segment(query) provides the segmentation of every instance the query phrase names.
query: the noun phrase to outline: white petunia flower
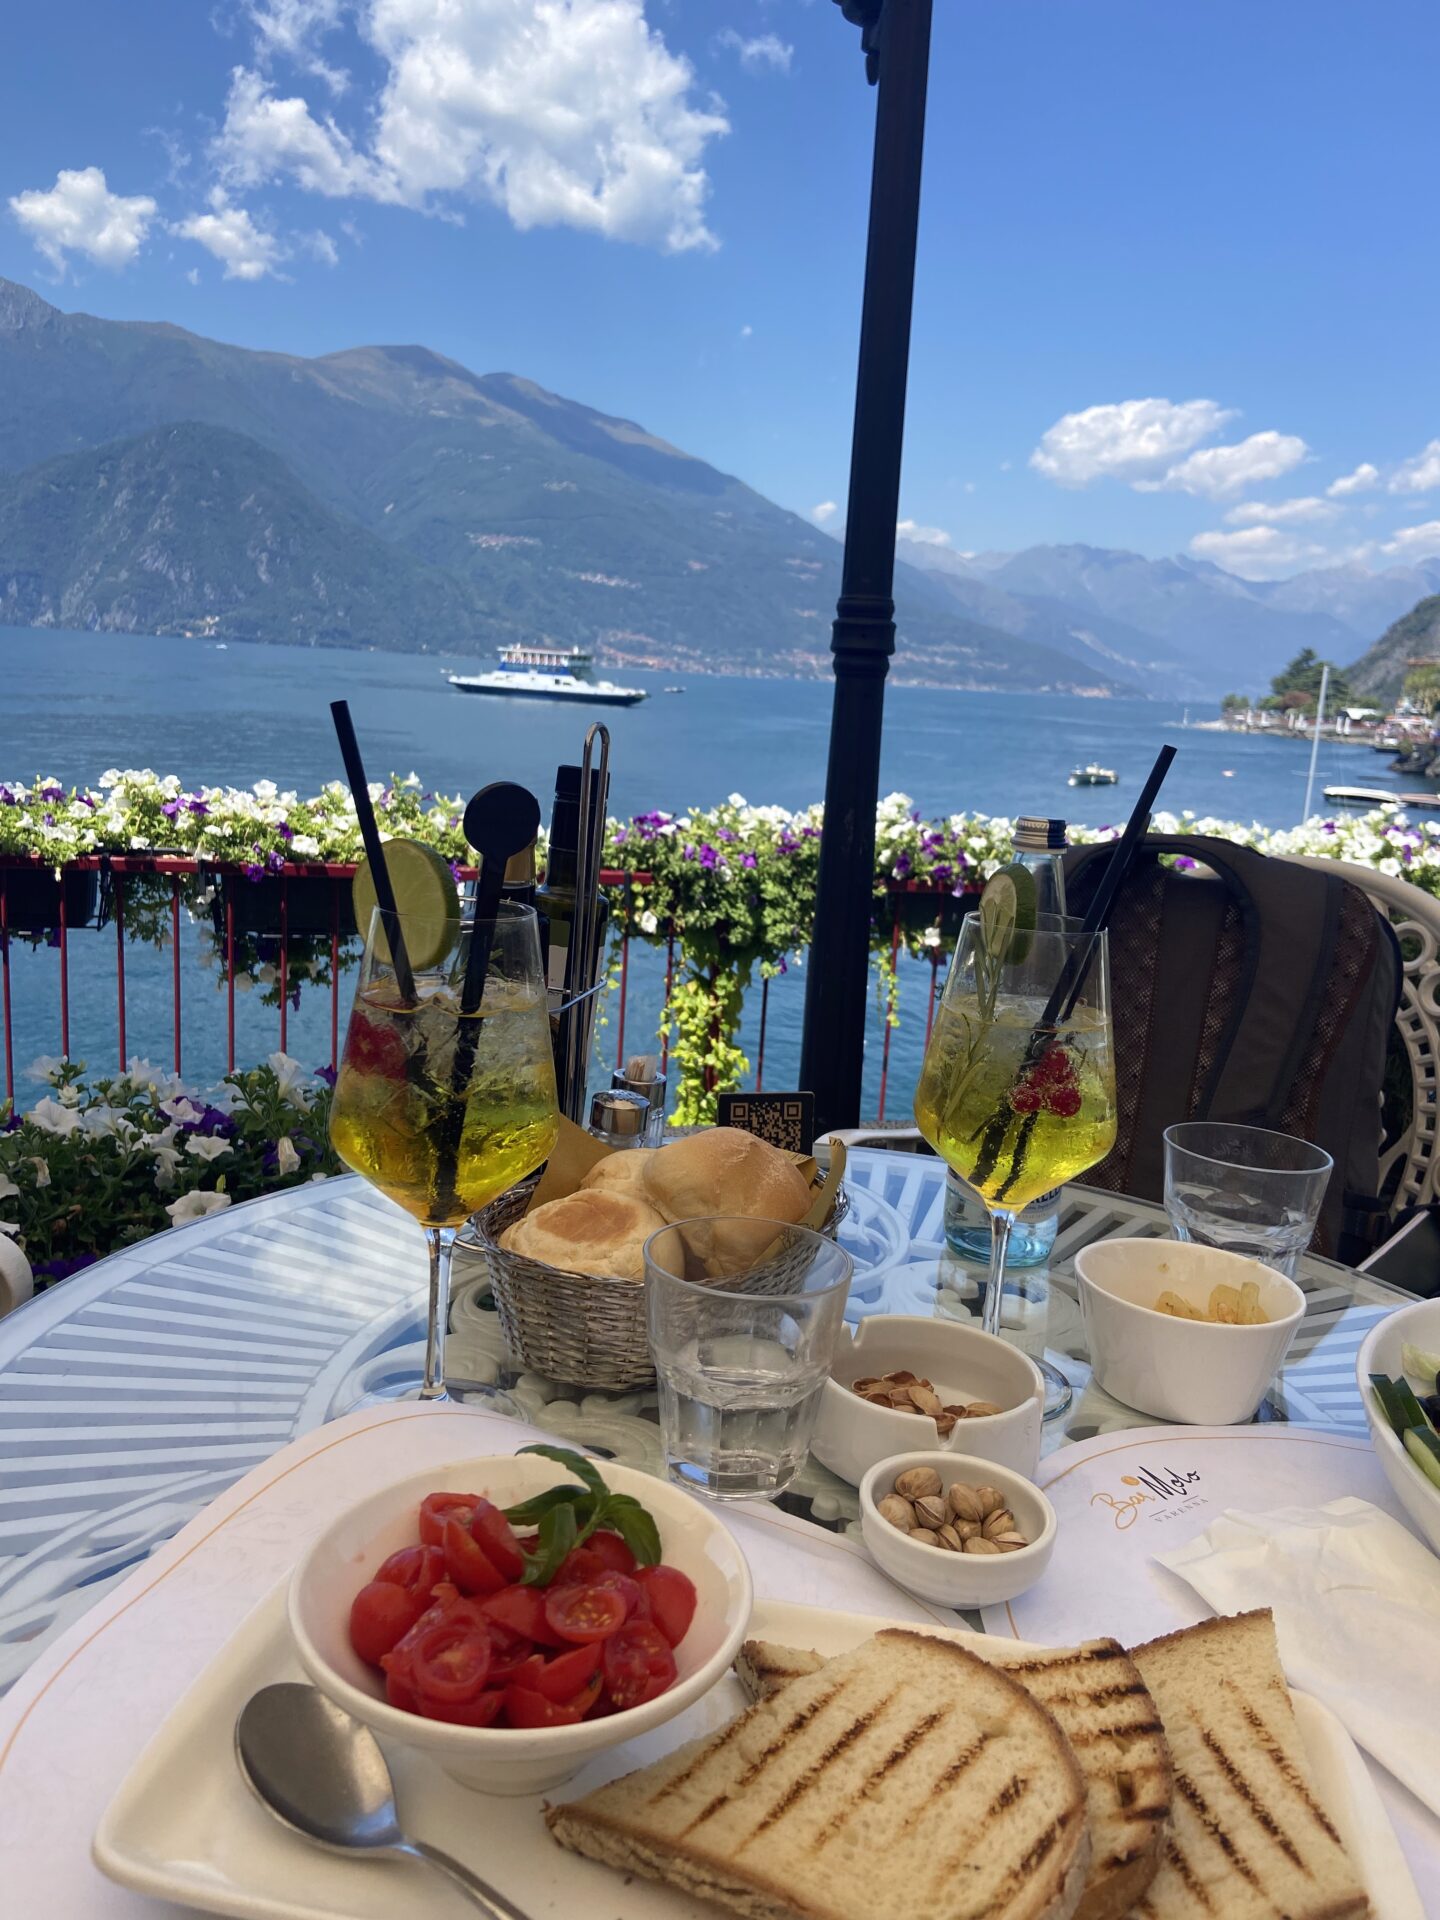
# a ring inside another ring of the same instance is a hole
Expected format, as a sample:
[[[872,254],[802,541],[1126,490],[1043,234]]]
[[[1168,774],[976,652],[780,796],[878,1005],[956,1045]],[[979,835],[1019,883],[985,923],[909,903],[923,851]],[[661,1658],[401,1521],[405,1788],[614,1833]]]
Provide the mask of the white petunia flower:
[[[637,923],[641,931],[647,935],[654,935],[658,930],[659,922],[655,913],[647,909],[640,913]]]
[[[238,969],[234,976],[233,986],[236,992],[244,994],[248,993],[252,990],[254,982],[249,973]]]
[[[289,1136],[283,1136],[276,1144],[278,1171],[283,1175],[289,1175],[298,1169],[301,1164],[301,1156]]]
[[[33,1082],[54,1084],[63,1068],[67,1063],[64,1056],[38,1056],[25,1070],[25,1077]]]
[[[29,1163],[34,1170],[34,1184],[37,1189],[47,1188],[51,1183],[51,1174],[48,1164],[42,1156],[30,1156]],[[4,1189],[0,1184],[0,1197],[3,1197]]]
[[[76,1131],[82,1126],[81,1116],[55,1099],[47,1097],[36,1104],[27,1117],[43,1130],[64,1138]]]
[[[295,836],[291,843],[290,851],[295,857],[305,859],[317,859],[321,851],[320,842],[314,836],[301,834]]]
[[[280,1050],[268,1056],[266,1063],[275,1074],[282,1095],[291,1096],[302,1088],[310,1078],[310,1074],[303,1064]]]
[[[181,1226],[227,1208],[232,1204],[230,1194],[195,1190],[182,1196],[167,1205],[166,1210],[170,1217],[172,1226]]]
[[[18,1196],[21,1189],[3,1173],[0,1173],[0,1201]]]
[[[277,797],[278,789],[276,783],[268,779],[264,779],[255,782],[253,791],[256,798],[263,802],[273,801]]]
[[[203,1108],[196,1105],[184,1095],[164,1101],[161,1106],[161,1110],[170,1121],[182,1124],[191,1124],[199,1122],[203,1116]]]
[[[231,1153],[233,1149],[229,1141],[217,1136],[206,1136],[192,1133],[186,1136],[185,1149],[193,1157],[209,1162]]]

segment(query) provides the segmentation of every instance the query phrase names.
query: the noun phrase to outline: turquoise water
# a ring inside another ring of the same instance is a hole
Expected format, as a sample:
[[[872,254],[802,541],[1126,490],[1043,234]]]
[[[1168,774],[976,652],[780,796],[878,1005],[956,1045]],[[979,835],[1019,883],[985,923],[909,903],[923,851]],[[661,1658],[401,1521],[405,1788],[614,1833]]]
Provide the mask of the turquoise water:
[[[250,783],[265,776],[306,793],[342,774],[327,703],[348,698],[372,779],[415,769],[429,787],[468,793],[491,779],[514,778],[534,787],[547,811],[556,763],[578,758],[588,717],[569,709],[460,696],[445,683],[448,671],[476,671],[474,657],[406,656],[0,629],[0,779],[52,775],[66,783],[93,783],[111,765],[178,773],[187,784]],[[1298,742],[1181,729],[1181,709],[1163,702],[981,694],[890,685],[880,791],[905,790],[922,812],[1052,813],[1100,824],[1125,815],[1162,740],[1180,746],[1161,804],[1281,827],[1298,821],[1302,807],[1309,751]],[[641,707],[603,712],[612,734],[612,812],[709,805],[738,790],[750,801],[798,806],[824,797],[830,683],[653,674],[623,669],[607,677],[655,691]],[[77,933],[71,941],[71,1053],[98,1068],[116,1058],[115,939],[113,931]],[[16,1065],[60,1050],[57,956],[16,944],[11,960]],[[223,1072],[225,1002],[182,929],[182,1066],[201,1081]],[[172,1054],[170,956],[129,946],[126,958],[129,1051],[168,1061]],[[892,1038],[890,1111],[905,1111],[918,1072],[929,967],[902,968],[901,1025]],[[796,1083],[804,972],[796,968],[772,987],[764,1081],[780,1089]],[[658,957],[640,952],[633,961],[627,1049],[645,1044],[658,1018],[661,980]],[[1316,784],[1393,785],[1381,755],[1325,743]],[[329,1057],[329,997],[307,990],[290,1022],[290,1051],[316,1063]],[[240,998],[237,1055],[243,1065],[278,1045],[278,1014],[254,993]],[[1093,759],[1118,771],[1119,787],[1078,792],[1066,784],[1070,768]],[[866,1112],[877,1107],[883,1027],[874,1019],[867,1053]],[[758,991],[742,1039],[754,1048]]]

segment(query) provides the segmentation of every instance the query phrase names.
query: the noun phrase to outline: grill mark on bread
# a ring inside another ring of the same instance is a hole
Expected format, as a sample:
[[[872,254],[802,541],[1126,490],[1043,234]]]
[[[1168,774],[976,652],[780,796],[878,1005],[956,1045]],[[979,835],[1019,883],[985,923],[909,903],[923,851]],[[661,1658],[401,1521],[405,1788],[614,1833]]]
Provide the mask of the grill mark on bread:
[[[934,1798],[951,1787],[979,1756],[991,1739],[990,1732],[983,1731],[932,1783],[925,1798],[912,1808],[895,1836],[897,1842],[910,1833],[930,1809]]]
[[[1088,1730],[1081,1729],[1067,1734],[1072,1747],[1087,1747],[1108,1739],[1138,1738],[1144,1736],[1164,1735],[1164,1727],[1157,1717],[1147,1721]]]
[[[741,1851],[788,1813],[821,1779],[826,1770],[874,1724],[886,1701],[856,1718],[794,1782],[747,1835],[738,1844],[737,1851]]]
[[[735,1793],[748,1786],[763,1766],[767,1767],[790,1737],[801,1733],[815,1716],[824,1711],[842,1688],[833,1688],[787,1719],[774,1739],[751,1762],[732,1788],[712,1800],[703,1814],[691,1821],[685,1830],[690,1835]],[[706,1766],[744,1730],[749,1715],[740,1715],[714,1743],[696,1755],[687,1768],[663,1786],[648,1804],[655,1808],[671,1793],[677,1793],[701,1766]]]
[[[817,1851],[831,1839],[865,1801],[871,1799],[893,1770],[911,1756],[927,1737],[951,1717],[947,1709],[928,1715],[900,1739],[860,1785],[852,1802],[833,1817],[811,1843],[811,1851]]]
[[[971,1909],[956,1920],[983,1920],[1001,1908],[1041,1867],[1060,1841],[1073,1816],[1068,1811],[1056,1817],[1039,1835],[1019,1861],[1010,1867],[1000,1885],[988,1892],[981,1907]],[[934,1882],[943,1885],[973,1857],[973,1844],[962,1853],[947,1861]]]
[[[1098,1708],[1113,1705],[1127,1698],[1143,1699],[1148,1707],[1148,1690],[1141,1681],[1087,1690],[1082,1693],[1073,1691],[1054,1692],[1044,1688],[1033,1688],[1035,1697],[1043,1702],[1052,1711],[1057,1707],[1079,1707]],[[1019,1669],[1008,1669],[1014,1676]]]
[[[1028,1790],[1030,1782],[1026,1776],[1015,1774],[996,1796],[987,1810],[987,1818],[994,1818],[1018,1804]]]
[[[1306,1870],[1300,1853],[1263,1804],[1240,1769],[1209,1729],[1201,1729],[1202,1741],[1220,1768],[1232,1790],[1246,1805],[1257,1822],[1274,1843],[1296,1867]]]
[[[1231,1682],[1226,1683],[1242,1716],[1259,1743],[1262,1752],[1327,1836],[1337,1845],[1342,1845],[1339,1834],[1314,1797],[1307,1784],[1285,1755],[1268,1723]]]
[[[1223,1821],[1215,1814],[1194,1782],[1184,1772],[1176,1772],[1176,1789],[1186,1800],[1202,1827],[1224,1854],[1235,1871],[1258,1893],[1263,1891],[1260,1877],[1226,1830]]]

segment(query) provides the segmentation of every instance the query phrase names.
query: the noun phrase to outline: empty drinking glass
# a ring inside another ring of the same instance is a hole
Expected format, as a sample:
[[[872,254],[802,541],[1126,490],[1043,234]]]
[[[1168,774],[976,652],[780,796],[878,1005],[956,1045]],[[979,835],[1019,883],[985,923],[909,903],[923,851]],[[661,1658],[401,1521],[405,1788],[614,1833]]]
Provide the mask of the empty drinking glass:
[[[648,1329],[658,1377],[662,1435],[671,1478],[719,1500],[777,1496],[804,1464],[843,1316],[852,1270],[851,1258],[827,1238],[802,1227],[747,1217],[716,1216],[676,1223],[653,1235],[645,1246]]]
[[[1330,1155],[1311,1143],[1268,1129],[1217,1122],[1188,1122],[1165,1129],[1164,1204],[1176,1237],[1252,1257],[1290,1278],[1313,1235],[1333,1163]]]

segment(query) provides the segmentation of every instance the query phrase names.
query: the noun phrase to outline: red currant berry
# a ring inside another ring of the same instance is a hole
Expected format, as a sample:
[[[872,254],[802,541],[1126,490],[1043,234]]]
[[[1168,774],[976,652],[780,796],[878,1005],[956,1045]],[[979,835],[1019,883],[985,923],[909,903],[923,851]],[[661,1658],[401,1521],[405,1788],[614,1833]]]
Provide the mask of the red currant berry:
[[[1050,1090],[1046,1104],[1050,1112],[1062,1118],[1071,1118],[1079,1112],[1081,1105],[1081,1095],[1079,1089],[1071,1086],[1058,1086]]]

